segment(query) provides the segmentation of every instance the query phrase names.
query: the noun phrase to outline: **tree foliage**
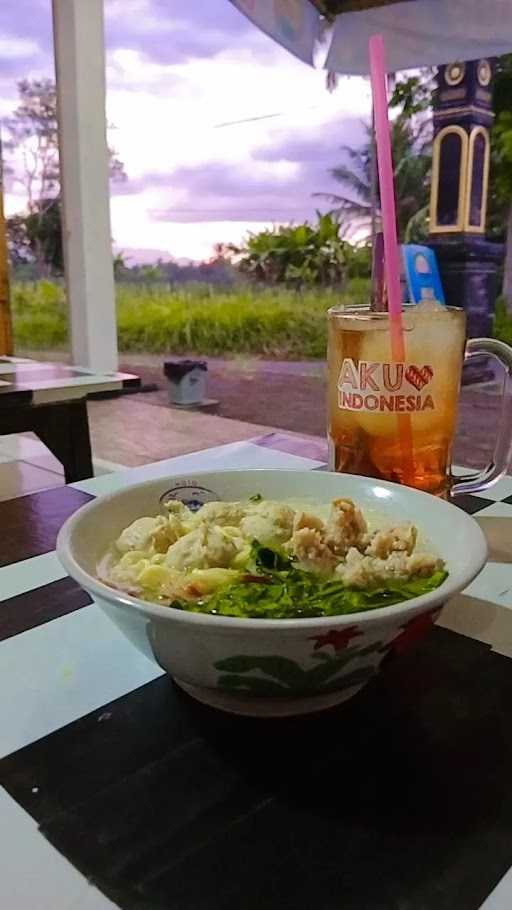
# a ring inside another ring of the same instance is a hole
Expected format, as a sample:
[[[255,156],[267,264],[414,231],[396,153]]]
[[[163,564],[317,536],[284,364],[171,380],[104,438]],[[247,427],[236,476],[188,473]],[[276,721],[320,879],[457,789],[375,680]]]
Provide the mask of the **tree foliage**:
[[[431,162],[430,141],[419,137],[413,126],[405,118],[399,117],[392,123],[392,143],[397,204],[397,215],[400,240],[408,240],[414,223],[412,221],[419,213],[426,214],[429,199]],[[333,168],[331,174],[343,187],[342,192],[315,194],[327,199],[334,205],[333,212],[355,221],[363,228],[368,229],[370,224],[372,205],[371,165],[372,147],[372,128],[367,124],[365,143],[356,148],[344,144],[341,149],[349,161]],[[377,190],[377,217],[380,218],[380,208],[379,195]]]
[[[508,212],[512,198],[512,54],[498,58],[494,82],[493,107],[495,118],[491,144],[491,168],[488,207],[488,227],[490,236],[494,239],[501,240],[505,239]]]
[[[491,174],[489,200],[489,225],[492,236],[498,239],[505,239],[506,247],[503,280],[503,293],[507,310],[512,313],[512,53],[498,58],[494,83],[493,107],[495,115],[495,125],[493,130],[491,148]]]
[[[425,238],[427,229],[427,217],[430,188],[431,154],[431,119],[428,115],[431,111],[433,79],[432,70],[426,69],[414,76],[406,76],[396,81],[390,101],[390,108],[396,112],[392,122],[391,135],[397,203],[397,213],[399,236],[402,241],[418,241]],[[373,197],[372,180],[373,134],[371,124],[365,124],[365,142],[357,147],[344,144],[341,149],[347,161],[330,170],[331,176],[344,188],[338,193],[316,193],[332,203],[334,213],[357,222],[360,227],[369,231],[373,204],[376,200],[376,215],[380,221],[380,202],[377,188],[375,201]]]
[[[399,78],[395,82],[389,103],[390,110],[397,110],[398,116],[406,120],[426,114],[428,115],[428,119],[421,119],[416,121],[416,128],[420,136],[424,133],[425,127],[430,128],[431,124],[430,117],[432,109],[432,94],[435,86],[434,71],[430,68],[424,67],[416,75],[405,75]]]
[[[3,125],[7,137],[4,143],[4,148],[12,153],[18,153],[20,167],[13,171],[13,182],[21,185],[26,194],[28,212],[32,211],[40,199],[50,200],[59,192],[58,136],[56,85],[49,79],[25,79],[18,82],[19,103],[12,116],[4,120]]]
[[[5,119],[3,123],[5,135],[4,148],[10,154],[11,162],[9,170],[11,182],[20,187],[26,198],[26,212],[17,214],[7,220],[8,240],[12,261],[16,263],[34,263],[39,277],[62,272],[62,240],[58,138],[57,98],[55,83],[50,79],[23,79],[18,84],[19,102],[11,117]],[[113,149],[109,149],[111,179],[117,180],[126,179],[123,164]]]
[[[62,244],[62,233],[60,203],[59,197],[55,197],[49,200],[42,200],[35,203],[32,210],[28,214],[12,216],[8,221],[8,243],[11,261],[15,265],[19,265],[33,263],[36,254],[40,256],[49,274],[61,274],[64,268]]]
[[[239,279],[237,269],[231,260],[232,252],[223,244],[218,244],[212,257],[208,261],[180,263],[176,261],[159,259],[153,264],[136,264],[130,265],[128,259],[122,251],[117,252],[113,260],[115,278],[117,282],[124,284],[161,287],[169,289],[185,286],[194,287],[220,287],[227,288],[236,284]],[[223,249],[223,254],[219,255],[219,248]]]
[[[344,278],[347,258],[347,243],[341,236],[340,222],[331,214],[322,215],[318,212],[318,223],[313,226],[308,223],[283,226],[249,235],[243,247],[231,247],[237,257],[240,273],[254,281],[268,285],[284,285],[291,288],[324,287],[339,285]]]

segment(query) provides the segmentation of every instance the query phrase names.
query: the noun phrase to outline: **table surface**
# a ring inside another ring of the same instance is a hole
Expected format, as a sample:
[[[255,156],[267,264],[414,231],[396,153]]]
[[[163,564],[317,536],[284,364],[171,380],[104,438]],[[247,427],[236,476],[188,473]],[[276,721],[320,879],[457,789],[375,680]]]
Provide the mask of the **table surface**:
[[[31,404],[40,404],[68,400],[74,398],[82,398],[91,393],[113,391],[141,383],[138,377],[120,372],[100,373],[77,367],[56,363],[43,362],[22,358],[0,356],[0,406],[14,403]]]
[[[54,552],[56,534],[64,519],[90,498],[151,477],[229,468],[323,469],[325,446],[285,434],[272,434],[249,443],[237,443],[3,502],[0,561],[0,838],[2,845],[0,905],[13,910],[224,910],[229,907],[346,910],[509,910],[512,900],[512,794],[509,783],[512,760],[512,664],[512,478],[505,478],[484,496],[465,497],[457,503],[477,517],[490,543],[490,564],[466,591],[446,606],[435,629],[412,654],[402,657],[345,706],[313,718],[266,721],[230,717],[198,705],[174,687],[171,679],[139,653],[62,570]]]

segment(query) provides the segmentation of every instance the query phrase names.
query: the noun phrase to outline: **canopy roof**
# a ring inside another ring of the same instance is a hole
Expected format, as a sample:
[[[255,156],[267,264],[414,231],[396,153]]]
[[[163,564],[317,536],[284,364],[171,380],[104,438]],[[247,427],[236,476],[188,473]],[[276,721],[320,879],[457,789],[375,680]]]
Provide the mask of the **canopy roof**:
[[[364,75],[369,72],[368,39],[373,34],[383,34],[388,66],[390,72],[428,65],[436,65],[456,60],[467,60],[500,55],[512,51],[512,0],[230,0],[233,4],[257,26],[300,59],[312,65],[315,46],[329,20],[333,25],[325,67],[333,72]]]

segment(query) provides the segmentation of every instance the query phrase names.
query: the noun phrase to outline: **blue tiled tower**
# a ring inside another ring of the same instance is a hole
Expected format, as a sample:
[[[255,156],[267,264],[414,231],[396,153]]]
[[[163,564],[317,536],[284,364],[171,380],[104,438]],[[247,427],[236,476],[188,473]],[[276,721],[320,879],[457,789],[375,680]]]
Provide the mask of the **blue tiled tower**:
[[[497,270],[503,256],[503,245],[486,241],[485,235],[490,159],[490,130],[493,121],[492,98],[493,60],[482,59],[448,64],[439,68],[434,96],[434,132],[429,244],[437,253],[447,304],[462,307],[467,311],[469,337],[487,336],[491,333],[497,292]]]

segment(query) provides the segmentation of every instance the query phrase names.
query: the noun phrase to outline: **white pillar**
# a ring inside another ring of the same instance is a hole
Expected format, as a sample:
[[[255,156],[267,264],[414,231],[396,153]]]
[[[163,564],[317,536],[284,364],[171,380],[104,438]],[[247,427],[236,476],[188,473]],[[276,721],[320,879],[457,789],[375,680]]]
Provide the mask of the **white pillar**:
[[[109,162],[106,135],[105,96],[105,52],[103,0],[53,0],[54,40],[59,118],[59,139],[63,224],[63,240],[70,323],[73,364],[97,371],[115,371],[118,364],[113,263],[112,259],[109,198]]]

